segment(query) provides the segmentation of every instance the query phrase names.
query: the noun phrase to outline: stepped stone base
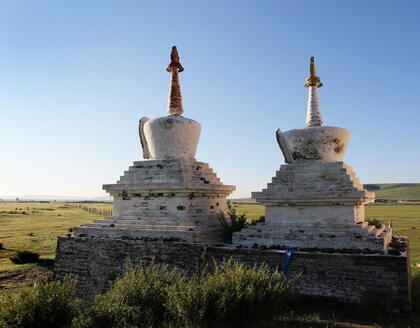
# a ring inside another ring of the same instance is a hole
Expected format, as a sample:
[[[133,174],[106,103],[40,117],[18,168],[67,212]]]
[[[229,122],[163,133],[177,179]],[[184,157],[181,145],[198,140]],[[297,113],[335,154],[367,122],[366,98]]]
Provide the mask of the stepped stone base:
[[[72,237],[58,238],[57,253],[55,265],[55,279],[61,279],[67,274],[78,274],[78,293],[85,301],[92,300],[95,294],[104,292],[112,281],[121,273],[127,260],[136,265],[145,266],[154,263],[163,263],[179,269],[186,274],[200,273],[207,265],[212,267],[214,259],[218,262],[231,258],[236,261],[250,266],[266,263],[272,271],[278,269],[283,262],[284,251],[240,248],[221,246],[209,246],[204,244],[179,242],[168,239],[157,239],[145,238],[136,240]],[[400,255],[358,254],[348,254],[313,252],[294,252],[285,275],[290,276],[301,274],[294,287],[298,294],[311,296],[332,298],[344,302],[357,302],[363,299],[379,297],[387,302],[390,309],[395,312],[410,310],[411,268],[407,249],[400,248]]]
[[[293,226],[286,224],[274,224],[259,223],[255,226],[251,226],[239,232],[234,233],[233,240],[233,244],[251,247],[255,245],[258,246],[277,246],[283,248],[308,249],[309,248],[328,249],[347,250],[368,250],[374,253],[384,253],[392,237],[392,229],[383,227],[377,229],[365,223],[351,227],[326,227],[318,226],[310,229],[300,226]]]
[[[232,186],[223,185],[217,176],[207,163],[199,162],[193,159],[183,159],[166,159],[139,161],[129,168],[116,184],[103,186],[114,198],[114,216],[110,217],[77,227],[73,229],[74,236],[104,238],[130,238],[134,239],[143,237],[158,238],[173,238],[181,241],[198,242],[218,241],[222,239],[222,232],[218,217],[226,209],[226,196],[236,189]]]
[[[274,246],[285,248],[306,249],[310,248],[346,250],[367,250],[378,253],[384,253],[392,237],[392,229],[384,226],[377,228],[370,226],[365,222],[364,204],[373,201],[374,194],[365,190],[353,171],[351,167],[341,162],[307,161],[283,165],[264,191],[253,193],[253,198],[266,206],[265,222],[247,228],[233,234],[233,244],[251,247],[255,245]]]

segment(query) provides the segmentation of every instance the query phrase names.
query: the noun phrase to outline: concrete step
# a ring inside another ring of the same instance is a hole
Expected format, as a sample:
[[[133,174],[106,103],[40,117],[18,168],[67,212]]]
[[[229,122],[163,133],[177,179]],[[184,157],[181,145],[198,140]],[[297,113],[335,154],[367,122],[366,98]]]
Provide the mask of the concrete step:
[[[93,223],[98,224],[106,225],[117,224],[124,224],[140,226],[146,225],[159,226],[192,226],[197,227],[195,226],[206,227],[220,227],[220,223],[218,222],[206,220],[207,219],[201,220],[187,220],[183,219],[173,220],[168,219],[164,220],[158,219],[160,220],[148,220],[140,219],[142,220],[134,219],[130,220],[124,219],[118,219],[116,220],[94,220]]]
[[[233,233],[233,245],[239,245],[251,247],[255,244],[259,245],[270,246],[275,245],[284,246],[292,248],[322,248],[345,249],[358,249],[363,250],[367,249],[375,251],[384,251],[386,243],[386,241],[379,239],[372,239],[368,238],[356,239],[352,236],[324,239],[307,236],[305,238],[288,238],[287,236],[265,235],[251,235],[240,233]]]
[[[369,231],[356,224],[352,225],[330,226],[326,225],[322,226],[316,226],[290,225],[286,224],[282,225],[278,224],[274,224],[264,225],[258,224],[256,225],[252,225],[243,230],[256,232],[257,231],[265,231],[285,233],[286,232],[296,232],[303,231],[303,233],[329,233],[342,232],[354,234],[364,234],[368,235]]]
[[[112,224],[114,225],[95,223],[90,223],[80,226],[86,228],[106,228],[104,229],[111,228],[129,230],[151,230],[174,231],[193,231],[197,230],[197,226],[193,226],[171,225],[157,225],[125,224]]]
[[[208,220],[210,213],[200,213],[192,215],[183,212],[184,216],[176,216],[172,214],[168,213],[168,215],[158,215],[161,214],[158,210],[156,211],[148,211],[148,214],[155,214],[153,215],[132,215],[110,216],[104,218],[110,220],[130,220],[159,221],[179,221],[190,222],[203,221]],[[104,219],[99,219],[102,220]]]
[[[115,228],[93,227],[75,227],[73,231],[73,235],[82,237],[111,238],[125,238],[132,239],[145,237],[158,238],[178,238],[181,240],[189,241],[193,242],[198,240],[200,232],[194,231],[176,231],[154,230],[146,230],[136,229],[128,230]]]
[[[163,218],[165,220],[151,219],[153,220],[147,219],[128,219],[106,220],[95,220],[94,223],[109,225],[110,224],[124,224],[145,225],[149,224],[152,225],[171,225],[175,226],[182,225],[189,225],[193,222],[182,219],[175,220],[171,220]]]
[[[121,177],[116,183],[123,184],[161,184],[165,183],[170,184],[182,184],[186,181],[185,180],[180,178],[175,178],[171,179],[166,177],[160,178],[156,178],[148,180],[143,177],[134,177],[136,178],[130,177]]]
[[[356,232],[354,231],[341,231],[331,230],[327,231],[323,230],[316,231],[310,230],[285,230],[281,232],[277,232],[269,229],[252,230],[246,229],[242,229],[238,234],[253,236],[258,236],[262,238],[274,238],[276,239],[280,238],[311,239],[333,238],[337,239],[346,238],[350,237],[354,239],[377,239],[376,234],[370,234],[366,231],[362,230]]]

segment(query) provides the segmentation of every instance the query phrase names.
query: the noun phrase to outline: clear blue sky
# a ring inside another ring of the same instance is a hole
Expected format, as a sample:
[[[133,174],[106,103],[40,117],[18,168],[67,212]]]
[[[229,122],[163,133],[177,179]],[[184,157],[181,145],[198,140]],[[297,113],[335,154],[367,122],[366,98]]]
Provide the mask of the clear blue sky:
[[[318,72],[325,86],[319,91],[325,124],[347,128],[352,136],[345,161],[352,166],[363,183],[420,182],[420,110],[419,106],[420,48],[420,1],[336,1],[328,0],[306,1],[213,1],[37,0],[1,0],[0,5],[0,114],[1,126],[0,195],[51,194],[56,195],[103,196],[102,184],[115,182],[134,160],[142,159],[137,129],[139,118],[165,116],[169,76],[166,71],[171,45],[177,45],[185,71],[180,75],[184,101],[184,116],[197,120],[203,126],[196,159],[210,163],[224,183],[237,185],[236,197],[246,197],[264,187],[284,161],[275,139],[275,130],[304,127],[307,96],[304,86],[310,56],[316,56]]]

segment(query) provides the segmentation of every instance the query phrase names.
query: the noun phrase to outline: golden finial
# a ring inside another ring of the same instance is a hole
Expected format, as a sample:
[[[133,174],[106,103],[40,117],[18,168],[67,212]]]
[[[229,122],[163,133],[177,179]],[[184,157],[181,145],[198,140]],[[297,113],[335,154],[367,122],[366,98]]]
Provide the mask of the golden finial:
[[[320,80],[320,77],[316,76],[316,68],[315,61],[314,57],[311,57],[310,60],[310,76],[306,78],[306,83],[304,86],[307,88],[312,87],[316,87],[318,88],[323,86],[323,85]]]

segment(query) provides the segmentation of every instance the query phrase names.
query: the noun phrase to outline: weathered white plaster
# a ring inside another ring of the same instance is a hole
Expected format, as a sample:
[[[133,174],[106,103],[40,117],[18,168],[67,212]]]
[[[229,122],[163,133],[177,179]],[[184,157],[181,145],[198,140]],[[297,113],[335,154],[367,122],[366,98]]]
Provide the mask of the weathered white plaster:
[[[191,119],[180,116],[174,115],[148,120],[144,123],[142,127],[146,145],[150,154],[150,159],[177,158],[195,158],[196,150],[200,134],[201,128],[199,123]]]
[[[270,184],[260,192],[252,192],[252,197],[266,206],[265,213],[265,223],[258,224],[233,234],[233,244],[245,246],[262,245],[269,246],[274,245],[292,248],[350,249],[384,252],[392,236],[392,229],[383,227],[377,228],[368,225],[364,221],[364,204],[374,201],[374,194],[365,190],[351,168],[342,162],[314,161],[309,160],[282,165]]]
[[[317,126],[321,126],[323,122],[321,112],[320,103],[318,95],[318,87],[316,86],[309,86],[308,104],[307,107],[307,116],[306,121],[307,127]]]
[[[315,127],[299,129],[295,129],[284,132],[277,130],[277,139],[284,156],[287,163],[298,161],[317,160],[333,162],[343,160],[347,149],[350,137],[350,132],[343,128],[327,126],[315,126]]]
[[[149,237],[158,238],[173,238],[193,242],[202,242],[219,241],[223,238],[218,216],[226,210],[226,197],[236,188],[232,186],[227,186],[223,184],[207,163],[199,162],[190,158],[170,158],[172,159],[136,161],[124,174],[116,184],[104,185],[104,189],[114,197],[114,215],[73,229],[73,235],[80,236],[118,238],[124,237],[131,238]]]

